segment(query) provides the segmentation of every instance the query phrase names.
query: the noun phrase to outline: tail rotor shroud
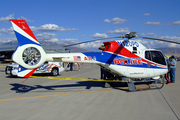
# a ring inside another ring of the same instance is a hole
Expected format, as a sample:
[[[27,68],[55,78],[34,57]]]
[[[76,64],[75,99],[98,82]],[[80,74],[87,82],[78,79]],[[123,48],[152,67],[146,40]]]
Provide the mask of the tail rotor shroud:
[[[33,47],[30,47],[26,48],[23,52],[22,56],[24,63],[25,63],[31,66],[38,64],[41,59],[41,55],[39,50]]]
[[[46,54],[42,47],[37,45],[29,44],[25,44],[27,45],[19,46],[18,46],[17,50],[16,50],[14,54],[13,52],[12,58],[15,62],[19,64],[23,67],[27,69],[33,69],[38,67],[43,64],[46,60]]]

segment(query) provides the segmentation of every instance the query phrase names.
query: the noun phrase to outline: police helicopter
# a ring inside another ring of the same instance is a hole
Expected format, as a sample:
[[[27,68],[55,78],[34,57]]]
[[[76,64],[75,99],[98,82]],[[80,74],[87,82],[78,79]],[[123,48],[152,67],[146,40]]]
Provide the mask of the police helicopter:
[[[96,52],[74,53],[53,53],[49,54],[45,52],[31,30],[25,20],[21,20],[11,19],[11,22],[15,32],[19,44],[14,52],[11,59],[20,65],[18,72],[18,76],[25,77],[29,77],[33,74],[36,69],[46,61],[61,62],[69,62],[90,63],[97,64],[105,70],[114,75],[117,80],[124,80],[128,82],[129,88],[132,83],[138,82],[146,82],[151,83],[160,84],[160,87],[156,85],[156,88],[162,88],[164,84],[164,78],[160,77],[168,72],[168,66],[165,57],[161,51],[153,49],[148,49],[140,43],[131,39],[133,38],[137,38],[136,32],[131,32],[125,35],[112,38],[122,38],[126,40],[122,40],[103,42],[104,45],[99,48],[103,52]],[[147,37],[141,37],[141,38],[161,41],[173,43],[180,44],[180,43],[172,41],[160,39],[156,39]],[[88,41],[69,45],[68,46],[75,45],[88,42],[97,41],[95,40]],[[134,89],[134,85],[131,89],[133,91]],[[101,38],[97,40],[102,40]]]

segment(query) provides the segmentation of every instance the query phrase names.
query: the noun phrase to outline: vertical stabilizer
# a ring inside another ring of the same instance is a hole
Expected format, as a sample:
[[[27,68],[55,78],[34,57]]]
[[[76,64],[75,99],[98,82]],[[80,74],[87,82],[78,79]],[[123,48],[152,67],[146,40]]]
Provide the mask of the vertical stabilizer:
[[[12,19],[10,20],[14,29],[14,31],[18,41],[18,45],[12,56],[12,60],[19,64],[22,68],[23,69],[17,72],[19,72],[18,74],[22,76],[28,74],[28,75],[33,74],[32,71],[35,71],[36,68],[43,64],[46,60],[46,54],[42,47],[41,46],[39,42],[36,38],[35,36],[29,27],[25,20],[20,20]]]

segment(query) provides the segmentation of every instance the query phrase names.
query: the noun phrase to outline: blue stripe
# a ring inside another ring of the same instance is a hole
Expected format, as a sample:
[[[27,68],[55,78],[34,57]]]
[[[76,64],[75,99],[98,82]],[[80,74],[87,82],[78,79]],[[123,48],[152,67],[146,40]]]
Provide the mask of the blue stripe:
[[[21,72],[26,70],[28,70],[20,65],[19,66],[18,72]]]
[[[35,42],[34,42],[26,37],[22,35],[15,31],[15,33],[19,43],[19,46],[22,46],[26,44],[35,44],[39,46],[41,46],[41,45]]]
[[[168,69],[166,68],[165,68],[157,66],[151,65],[147,65],[147,63],[137,64],[125,64],[123,65],[119,63],[120,64],[115,64],[114,61],[115,60],[127,60],[128,63],[130,63],[130,60],[136,60],[140,58],[135,59],[137,58],[133,59],[131,58],[127,58],[117,55],[118,54],[114,54],[107,52],[89,52],[87,53],[82,53],[85,55],[89,57],[93,57],[92,58],[96,57],[96,61],[101,62],[107,64],[117,65],[120,66],[132,67],[147,68],[163,69]]]

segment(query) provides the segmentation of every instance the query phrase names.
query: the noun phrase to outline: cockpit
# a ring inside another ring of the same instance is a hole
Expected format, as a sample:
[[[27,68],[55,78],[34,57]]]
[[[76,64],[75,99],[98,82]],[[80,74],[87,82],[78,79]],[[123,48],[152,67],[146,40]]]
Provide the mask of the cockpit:
[[[164,55],[163,56],[162,52],[154,50],[146,50],[145,53],[145,58],[156,63],[164,65],[167,65],[166,62]]]

